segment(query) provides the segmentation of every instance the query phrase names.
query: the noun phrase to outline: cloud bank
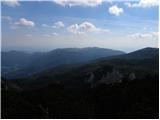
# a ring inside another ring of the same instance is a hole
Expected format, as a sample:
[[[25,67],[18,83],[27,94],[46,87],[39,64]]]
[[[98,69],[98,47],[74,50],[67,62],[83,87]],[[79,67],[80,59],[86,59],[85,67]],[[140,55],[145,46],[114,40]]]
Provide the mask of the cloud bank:
[[[105,1],[104,0],[53,0],[53,2],[59,5],[64,6],[71,6],[69,7],[76,6],[87,6],[94,7],[98,5],[99,5],[103,4],[101,3]]]
[[[146,33],[136,33],[129,35],[130,38],[139,39],[151,39],[149,38],[153,39],[157,39],[158,40],[159,33],[157,32],[150,32]]]
[[[133,3],[127,2],[124,4],[127,5],[129,7],[140,7],[145,8],[152,7],[160,5],[159,4],[158,0],[141,0],[137,3]]]

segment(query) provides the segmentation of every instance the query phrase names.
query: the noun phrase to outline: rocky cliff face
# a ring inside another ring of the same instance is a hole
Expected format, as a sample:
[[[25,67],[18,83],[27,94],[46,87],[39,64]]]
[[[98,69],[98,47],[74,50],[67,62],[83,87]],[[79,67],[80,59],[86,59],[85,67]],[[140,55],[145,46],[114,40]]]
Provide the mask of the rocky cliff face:
[[[123,75],[119,73],[120,72],[114,69],[111,73],[108,72],[107,74],[102,77],[100,81],[98,81],[98,84],[102,83],[105,84],[111,84],[118,83],[122,82],[122,79]]]

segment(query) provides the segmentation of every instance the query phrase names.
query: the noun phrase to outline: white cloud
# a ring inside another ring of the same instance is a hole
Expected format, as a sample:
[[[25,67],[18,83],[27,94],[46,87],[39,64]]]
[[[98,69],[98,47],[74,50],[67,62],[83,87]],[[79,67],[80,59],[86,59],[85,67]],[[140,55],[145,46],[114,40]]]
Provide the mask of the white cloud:
[[[147,33],[136,33],[129,35],[130,38],[139,39],[157,39],[158,40],[159,33],[157,32],[149,32]]]
[[[53,2],[62,6],[71,6],[69,7],[76,6],[88,6],[92,7],[102,4],[103,1],[106,1],[104,0],[53,0]]]
[[[80,28],[78,24],[73,24],[75,25],[72,25],[67,28],[68,32],[79,35],[82,34],[84,34],[84,32],[82,32],[81,33]]]
[[[46,24],[42,24],[42,27],[50,27],[50,26]]]
[[[65,27],[64,23],[62,21],[58,21],[56,22],[55,22],[53,26],[45,24],[43,24],[40,26],[47,28],[61,28]]]
[[[21,18],[16,22],[14,24],[15,27],[21,27],[19,26],[26,27],[34,27],[35,25],[36,24],[32,21],[28,20],[25,18]]]
[[[86,21],[84,22],[79,25],[80,29],[81,29],[85,31],[98,32],[109,32],[109,30],[108,29],[104,29],[98,28],[94,25],[91,23]]]
[[[68,32],[70,32],[74,34],[85,34],[87,32],[100,32],[98,33],[103,32],[109,32],[109,30],[108,29],[104,29],[98,28],[96,26],[89,22],[86,21],[80,24],[76,24],[72,25],[67,28]]]
[[[6,20],[10,25],[11,30],[12,29],[16,29],[22,27],[34,27],[35,25],[36,24],[32,21],[28,20],[25,18],[20,18],[18,21],[14,22],[12,18],[9,16],[2,16],[2,18],[1,16],[2,20]]]
[[[151,7],[158,6],[159,4],[158,0],[141,0],[137,3],[132,3],[134,4],[127,2],[124,4],[127,5],[129,7],[140,7],[144,8]]]
[[[2,3],[11,7],[13,7],[20,6],[20,2],[19,4],[18,0],[2,0]]]
[[[58,21],[57,23],[56,21],[52,27],[53,28],[61,28],[65,26],[63,22],[62,21]]]
[[[123,14],[123,8],[120,8],[116,5],[112,6],[109,8],[109,13],[114,15],[119,16],[122,12]]]

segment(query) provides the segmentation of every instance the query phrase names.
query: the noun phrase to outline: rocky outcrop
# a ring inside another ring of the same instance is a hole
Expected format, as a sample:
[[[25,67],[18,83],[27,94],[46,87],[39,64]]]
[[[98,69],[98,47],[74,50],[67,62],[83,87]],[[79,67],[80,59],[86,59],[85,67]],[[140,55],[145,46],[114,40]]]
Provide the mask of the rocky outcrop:
[[[122,79],[123,75],[119,73],[120,72],[114,69],[111,73],[107,72],[107,74],[102,77],[100,81],[96,82],[99,84],[103,84],[101,83],[105,84],[109,84],[120,83],[122,82]]]
[[[130,80],[132,80],[136,79],[136,76],[134,72],[133,72],[129,74],[128,79]]]
[[[87,83],[93,83],[95,79],[95,76],[93,72],[90,72],[89,74],[89,78],[87,79]]]

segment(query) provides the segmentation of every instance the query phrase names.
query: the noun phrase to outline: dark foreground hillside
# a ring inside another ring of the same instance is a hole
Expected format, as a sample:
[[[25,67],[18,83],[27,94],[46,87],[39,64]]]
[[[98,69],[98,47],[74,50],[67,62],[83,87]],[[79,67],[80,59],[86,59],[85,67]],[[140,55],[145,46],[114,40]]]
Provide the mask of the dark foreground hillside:
[[[158,94],[159,96],[158,89],[159,87],[158,76],[156,75],[149,76],[149,75],[142,79],[136,79],[132,81],[129,81],[125,79],[120,83],[118,83],[111,85],[100,84],[93,88],[79,89],[64,88],[64,86],[55,83],[45,88],[36,90],[26,91],[22,91],[6,90],[5,83],[2,86],[2,118],[147,118],[154,119],[159,117],[159,113],[158,109],[159,103]]]

